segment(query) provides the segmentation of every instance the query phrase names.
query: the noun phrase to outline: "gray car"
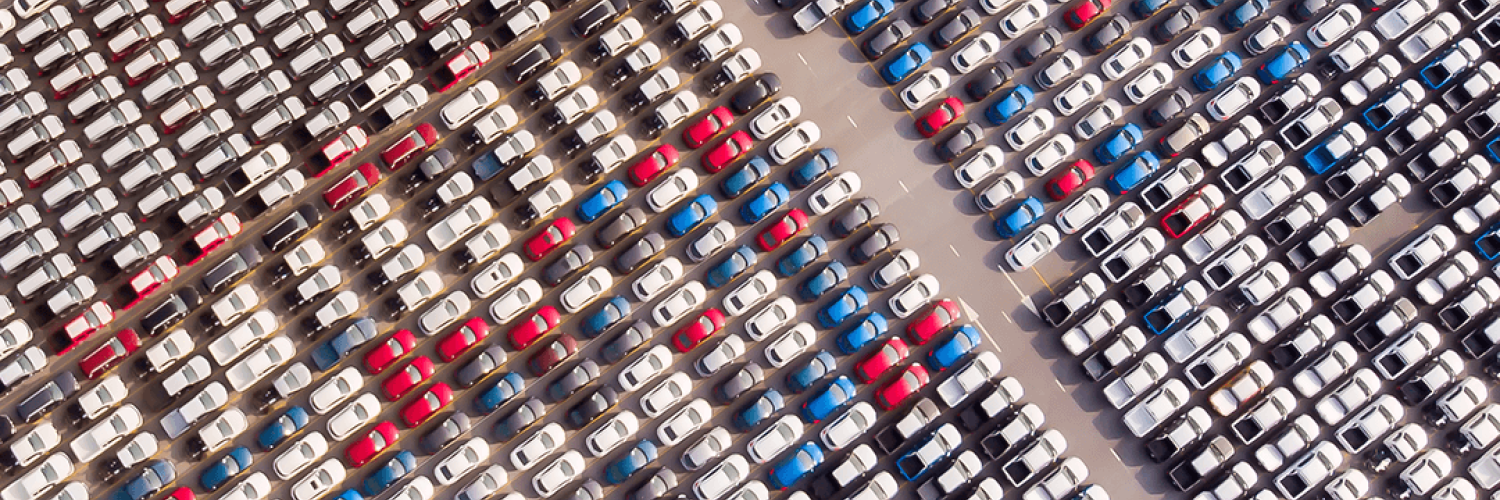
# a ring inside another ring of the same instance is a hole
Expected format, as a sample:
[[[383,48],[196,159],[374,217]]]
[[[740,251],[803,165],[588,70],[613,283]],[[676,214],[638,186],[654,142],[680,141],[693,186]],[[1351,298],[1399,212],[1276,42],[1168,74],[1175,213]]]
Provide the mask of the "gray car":
[[[879,28],[874,35],[861,45],[862,51],[867,58],[872,61],[878,60],[915,33],[915,29],[905,20],[897,20],[887,25]]]
[[[883,251],[889,248],[900,240],[899,232],[893,224],[882,224],[860,242],[850,249],[850,257],[861,265],[867,263]]]
[[[459,411],[452,414],[435,428],[428,432],[421,438],[420,445],[423,451],[428,454],[434,454],[472,428],[470,418],[463,412]]]
[[[585,244],[580,244],[572,247],[545,268],[543,274],[543,281],[550,286],[556,286],[573,274],[593,261],[595,253]]]
[[[531,426],[545,414],[545,406],[536,398],[529,398],[495,424],[495,434],[503,439],[510,439]]]
[[[594,361],[585,359],[556,379],[548,386],[548,393],[554,402],[560,402],[566,399],[580,389],[597,379],[600,372],[599,367]]]
[[[649,479],[644,482],[638,487],[632,491],[629,497],[630,500],[655,500],[660,498],[664,498],[668,491],[677,486],[677,476],[671,471],[663,468],[652,474]]]
[[[724,405],[734,401],[764,380],[764,370],[757,364],[752,362],[745,365],[733,375],[721,383],[716,391],[716,395]]]
[[[486,349],[474,359],[463,366],[458,372],[456,378],[459,385],[464,388],[471,387],[503,365],[507,359],[506,349],[499,345],[492,345]]]
[[[868,225],[873,220],[880,215],[880,204],[871,198],[861,198],[853,203],[833,218],[830,227],[836,237],[844,239],[857,230]]]
[[[607,364],[612,364],[620,361],[642,345],[652,336],[652,329],[644,320],[638,320],[630,326],[616,335],[602,346],[600,352]]]
[[[643,236],[627,247],[614,259],[614,268],[621,274],[629,274],[663,250],[666,245],[663,237],[658,232],[652,232]]]
[[[595,236],[598,244],[607,250],[644,225],[648,219],[646,213],[640,207],[629,207],[606,225],[599,229]]]

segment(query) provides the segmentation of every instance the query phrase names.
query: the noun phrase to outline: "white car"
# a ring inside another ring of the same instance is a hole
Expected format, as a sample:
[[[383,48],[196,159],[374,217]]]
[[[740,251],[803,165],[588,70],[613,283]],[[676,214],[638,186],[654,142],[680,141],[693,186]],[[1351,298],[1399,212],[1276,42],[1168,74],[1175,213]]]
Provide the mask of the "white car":
[[[726,458],[708,472],[698,478],[692,485],[692,490],[698,500],[717,500],[721,498],[727,493],[737,487],[749,477],[749,463],[743,456],[736,454]]]
[[[576,313],[598,298],[604,291],[612,287],[613,278],[607,268],[601,267],[595,267],[567,288],[559,298],[560,303],[565,311],[569,313]]]
[[[501,97],[498,87],[491,81],[481,80],[465,90],[442,108],[440,112],[440,117],[446,127],[451,130],[455,130],[467,123],[480,113],[496,103]]]
[[[651,266],[636,279],[631,287],[637,299],[642,302],[649,302],[664,291],[677,283],[683,277],[683,267],[680,261],[674,257],[668,257]]]
[[[1044,176],[1074,153],[1076,144],[1069,134],[1056,134],[1026,157],[1025,162],[1029,172],[1038,177]]]
[[[965,75],[994,58],[1002,45],[999,36],[992,32],[985,31],[981,33],[961,46],[949,57],[954,69],[958,75]]]
[[[8,500],[32,500],[39,497],[54,487],[61,478],[70,477],[74,471],[74,461],[63,453],[55,453],[50,455],[36,468],[17,478],[0,491],[0,496]]]
[[[315,500],[326,494],[345,479],[347,472],[345,468],[338,459],[327,459],[301,479],[293,484],[291,493],[294,500]]]
[[[1055,125],[1055,117],[1051,111],[1043,108],[1035,110],[1017,121],[1005,135],[1006,141],[1013,151],[1019,152],[1025,149],[1041,137]]]
[[[1056,228],[1050,224],[1042,224],[1041,226],[1015,243],[1004,255],[1013,272],[1027,269],[1044,257],[1052,252],[1060,241],[1060,236]]]
[[[169,439],[175,439],[183,434],[195,423],[205,415],[222,407],[227,403],[229,395],[222,383],[212,382],[197,394],[160,419],[162,426]]]
[[[766,140],[787,126],[800,115],[802,109],[799,101],[794,97],[789,96],[780,98],[772,102],[752,119],[747,129],[756,140]]]
[[[1188,37],[1171,52],[1171,57],[1180,69],[1185,70],[1189,69],[1209,54],[1215,52],[1221,43],[1223,37],[1216,28],[1204,27]]]
[[[861,179],[857,173],[850,171],[846,171],[838,174],[814,192],[808,200],[808,205],[814,215],[823,215],[838,207],[858,193],[862,186]]]
[[[1080,117],[1073,127],[1073,132],[1082,140],[1087,141],[1115,124],[1124,114],[1123,109],[1115,98],[1106,98]]]
[[[1109,203],[1109,198],[1107,193],[1102,187],[1093,187],[1081,194],[1057,214],[1055,218],[1057,227],[1065,234],[1070,235],[1076,233],[1100,215]]]
[[[796,303],[789,297],[783,296],[777,298],[746,321],[745,326],[745,332],[753,340],[759,341],[766,337],[786,324],[796,313]]]
[[[1131,72],[1142,63],[1149,59],[1155,49],[1145,37],[1134,37],[1123,44],[1104,60],[1101,66],[1101,70],[1106,80],[1111,82],[1119,80]]]
[[[746,446],[747,455],[757,464],[763,464],[774,458],[801,439],[804,431],[804,426],[800,418],[794,415],[783,415],[772,423],[759,434],[750,440]]]
[[[720,220],[712,225],[694,240],[685,251],[691,262],[702,262],[725,246],[736,237],[736,233],[733,224],[726,220]]]
[[[229,381],[232,388],[238,392],[245,392],[271,371],[285,364],[296,351],[290,338],[285,335],[281,335],[273,338],[264,345],[230,368],[226,373],[226,377]]]
[[[1254,77],[1246,76],[1238,78],[1208,101],[1205,108],[1210,118],[1217,122],[1223,122],[1243,111],[1248,105],[1259,97],[1262,87]]]
[[[342,441],[373,421],[380,413],[380,400],[372,393],[364,393],[341,408],[329,417],[326,427],[329,434],[335,441]]]
[[[1077,51],[1069,49],[1057,55],[1049,62],[1041,66],[1040,70],[1034,75],[1034,82],[1043,90],[1048,90],[1060,84],[1079,70],[1082,66],[1082,59]]]
[[[692,390],[691,378],[685,373],[679,371],[664,379],[654,387],[642,395],[640,399],[641,408],[648,418],[654,418],[663,414]],[[655,346],[660,347],[663,355],[669,355],[664,346]]]
[[[542,427],[522,441],[511,452],[509,456],[512,467],[515,471],[526,471],[559,449],[565,441],[565,433],[560,424],[553,422]]]
[[[543,497],[549,497],[557,493],[561,488],[574,480],[583,472],[585,465],[581,454],[574,450],[569,450],[560,456],[533,477],[532,485],[536,492]]]
[[[44,421],[30,430],[19,435],[6,449],[18,467],[26,467],[60,444],[60,437],[54,425],[50,422]]]
[[[1133,232],[1141,227],[1146,218],[1145,212],[1134,202],[1127,202],[1121,205],[1088,231],[1083,233],[1082,240],[1085,247],[1093,257],[1099,257],[1125,239]]]
[[[509,284],[520,274],[524,265],[518,254],[513,252],[503,255],[498,259],[485,267],[471,279],[471,288],[476,297],[487,298],[495,293],[502,287]]]
[[[434,468],[433,476],[441,486],[451,485],[476,467],[480,462],[489,460],[491,455],[488,444],[483,437],[474,437],[467,441],[456,449],[453,453],[436,464]]]
[[[688,312],[702,305],[707,297],[706,289],[699,281],[689,281],[670,294],[652,309],[652,317],[658,327],[665,328],[671,325]],[[609,272],[605,271],[604,275],[608,276]],[[595,268],[601,271],[605,268]]]
[[[585,444],[592,457],[604,456],[633,436],[638,429],[639,421],[635,414],[627,410],[618,413],[607,420],[586,437]]]
[[[678,168],[660,180],[657,185],[648,192],[646,200],[648,206],[653,212],[662,213],[684,197],[697,189],[699,182],[698,176],[690,169],[684,169]]]
[[[1014,39],[1041,21],[1048,12],[1047,4],[1040,0],[1028,0],[1018,3],[999,20],[999,27],[1007,38]],[[988,15],[993,15],[999,13],[1000,7],[991,7],[993,2],[985,1],[980,3]]]
[[[739,335],[724,335],[723,340],[703,354],[695,364],[695,369],[700,376],[707,377],[716,373],[725,366],[740,358],[746,351],[745,343]]]
[[[1317,49],[1323,49],[1340,40],[1360,24],[1363,15],[1356,6],[1349,4],[1340,4],[1308,29],[1307,36],[1310,43]]]
[[[309,405],[314,412],[319,415],[325,414],[339,404],[346,400],[363,387],[364,381],[357,368],[351,366],[345,368],[311,392],[309,399]]]
[[[1403,280],[1410,280],[1449,253],[1456,246],[1456,239],[1452,230],[1443,224],[1437,224],[1413,240],[1391,257],[1389,261],[1394,273]]]
[[[662,446],[670,447],[675,445],[694,432],[712,417],[712,411],[710,405],[705,399],[697,398],[682,407],[670,417],[662,421],[657,428],[657,437]]]
[[[689,471],[698,471],[711,460],[719,456],[733,444],[733,440],[729,432],[722,427],[716,427],[711,429],[695,442],[682,452],[681,462],[683,467]]]
[[[932,68],[920,74],[898,94],[904,106],[909,110],[915,111],[923,107],[941,94],[949,85],[951,81],[950,73],[946,70],[941,68]]]
[[[633,392],[660,375],[665,368],[671,365],[671,355],[668,349],[662,345],[657,345],[629,364],[618,374],[618,382],[624,392]]]
[[[1165,63],[1157,63],[1150,66],[1128,82],[1125,87],[1124,92],[1131,102],[1138,105],[1143,103],[1158,93],[1172,81],[1172,76],[1175,72]]]
[[[806,151],[821,138],[820,128],[813,121],[803,121],[786,130],[780,137],[772,142],[767,151],[769,158],[778,165],[785,165]]]
[[[764,353],[769,363],[774,367],[780,367],[785,365],[802,352],[816,340],[817,336],[813,328],[810,324],[804,322],[795,325],[765,347]]]
[[[418,325],[424,335],[433,335],[441,331],[459,319],[472,308],[472,301],[464,290],[459,289],[451,292],[435,303],[419,318]]]
[[[954,175],[960,185],[967,189],[973,188],[981,181],[996,171],[1004,161],[1004,154],[998,146],[986,145],[960,165],[954,169]],[[983,209],[983,203],[993,203],[997,205],[1015,194],[1020,189],[1012,189],[1018,182],[1005,182],[1012,177],[1019,178],[1019,173],[1009,172],[1002,180],[976,197]]]
[[[533,278],[526,278],[505,292],[490,305],[490,316],[498,323],[505,323],[512,320],[523,311],[535,305],[542,298],[542,288],[539,282]]]
[[[463,490],[461,490],[455,498],[465,500],[480,500],[492,497],[502,485],[508,481],[508,474],[502,466],[492,465],[477,475]],[[422,497],[399,495],[395,498],[407,498],[411,500],[427,500]],[[425,480],[424,476],[417,479]],[[506,499],[513,498],[507,495]]]
[[[1180,380],[1174,378],[1167,381],[1139,403],[1124,413],[1122,418],[1132,434],[1138,437],[1144,436],[1167,419],[1178,410],[1186,406],[1190,394],[1185,384]]]
[[[753,307],[768,298],[776,289],[777,280],[770,270],[760,270],[738,285],[728,294],[724,296],[721,303],[725,313],[732,317],[736,317],[747,312]]]

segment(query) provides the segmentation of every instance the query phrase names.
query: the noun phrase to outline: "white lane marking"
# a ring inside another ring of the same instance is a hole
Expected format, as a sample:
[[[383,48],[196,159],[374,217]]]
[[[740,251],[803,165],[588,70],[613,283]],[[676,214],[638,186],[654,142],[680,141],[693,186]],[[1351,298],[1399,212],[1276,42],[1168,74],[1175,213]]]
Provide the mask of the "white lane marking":
[[[1001,311],[1002,316],[1009,322],[1013,324],[1016,324],[1014,320],[1006,313],[1003,311]]]
[[[1058,380],[1054,378],[1054,382],[1063,392],[1067,392],[1067,391],[1066,387]]]
[[[1001,273],[1001,274],[1019,295],[1022,305],[1033,314],[1040,317],[1037,309],[1030,298],[1030,297],[1025,294],[1009,275],[1009,273]]]
[[[992,337],[981,323],[973,319],[972,323],[990,343],[994,346],[995,352],[999,353],[1001,350],[997,341]]]
[[[797,56],[802,63],[810,68],[810,66],[801,53],[798,53]]]
[[[898,185],[902,188],[904,192],[908,193],[910,192],[908,187],[902,181],[898,180]]]
[[[952,244],[948,245],[950,249],[955,256],[961,257],[960,253],[951,245]]]
[[[858,128],[858,126],[856,122],[850,116],[846,115],[846,119],[850,122],[849,123],[856,128]]]
[[[1113,449],[1109,449],[1110,452],[1118,462],[1124,465],[1123,461],[1117,453]]]
[[[972,318],[977,320],[979,316],[978,312],[970,306],[960,297],[957,300],[964,314]]]

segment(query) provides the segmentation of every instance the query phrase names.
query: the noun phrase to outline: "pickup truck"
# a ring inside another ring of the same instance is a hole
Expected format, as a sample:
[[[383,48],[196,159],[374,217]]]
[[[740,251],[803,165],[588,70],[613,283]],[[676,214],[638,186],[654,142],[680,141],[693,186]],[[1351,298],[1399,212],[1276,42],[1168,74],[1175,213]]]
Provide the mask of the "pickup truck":
[[[830,472],[830,477],[838,488],[846,487],[878,464],[879,458],[868,444],[862,444],[852,450],[844,462]]]
[[[976,404],[964,409],[960,414],[959,420],[962,427],[967,431],[973,432],[994,419],[1004,411],[1017,402],[1024,394],[1024,389],[1020,382],[1013,377],[1005,377],[998,380],[990,393]]]
[[[1213,420],[1207,411],[1201,405],[1191,409],[1166,426],[1162,434],[1146,443],[1145,448],[1149,459],[1156,463],[1162,463],[1203,436],[1212,426]]]
[[[1017,411],[1010,420],[999,428],[982,438],[980,445],[981,450],[988,459],[995,460],[1024,440],[1045,423],[1045,416],[1039,407],[1034,404],[1028,403]]]
[[[957,370],[938,386],[936,390],[941,401],[949,408],[956,407],[999,373],[1002,364],[993,352],[987,351],[979,354]]]
[[[942,413],[936,404],[929,398],[921,398],[904,417],[891,426],[884,429],[875,436],[876,447],[884,454],[891,454],[904,445],[907,440],[918,433]]]
[[[1173,284],[1186,275],[1187,268],[1181,257],[1174,254],[1162,259],[1157,265],[1146,272],[1140,278],[1125,289],[1123,295],[1123,303],[1129,308],[1138,308],[1149,302],[1155,295]]]
[[[916,447],[900,457],[897,461],[897,468],[901,475],[909,481],[914,480],[924,474],[962,443],[962,436],[954,424],[945,424],[934,431],[931,436]]]
[[[1225,436],[1217,436],[1205,445],[1198,453],[1169,470],[1168,477],[1172,485],[1180,491],[1185,491],[1193,487],[1206,476],[1217,470],[1234,452],[1235,448]]]
[[[1073,288],[1059,295],[1051,302],[1042,308],[1042,316],[1050,326],[1057,327],[1067,320],[1076,312],[1092,304],[1107,288],[1104,281],[1097,273],[1091,272],[1082,277]]]
[[[972,449],[957,456],[944,471],[917,487],[917,495],[922,500],[937,500],[953,493],[978,475],[986,465]]]

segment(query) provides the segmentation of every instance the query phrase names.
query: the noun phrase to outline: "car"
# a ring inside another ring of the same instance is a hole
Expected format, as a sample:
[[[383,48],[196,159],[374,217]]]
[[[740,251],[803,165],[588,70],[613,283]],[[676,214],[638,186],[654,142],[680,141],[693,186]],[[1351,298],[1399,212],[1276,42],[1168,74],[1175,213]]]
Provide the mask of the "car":
[[[1105,136],[1105,140],[1097,146],[1094,151],[1095,157],[1101,164],[1108,165],[1121,158],[1130,151],[1144,139],[1144,131],[1136,124],[1127,123],[1111,134]]]
[[[1170,67],[1163,63],[1156,63],[1148,67],[1134,78],[1128,81],[1125,87],[1125,94],[1133,104],[1141,104],[1165,89],[1171,81],[1169,76],[1171,72]],[[1154,113],[1164,116],[1156,119],[1163,123],[1172,117],[1176,113]],[[1165,100],[1176,94],[1174,90]],[[1152,114],[1148,114],[1148,120],[1152,120]],[[1176,89],[1185,94],[1186,90]],[[1155,122],[1147,121],[1157,127]]]
[[[933,52],[924,42],[914,42],[881,67],[879,72],[884,81],[889,85],[895,85],[905,80],[932,60]],[[859,10],[855,10],[853,14],[858,14]]]
[[[993,33],[983,32],[957,49],[950,57],[951,64],[959,75],[966,75],[991,58],[999,51],[1000,45],[999,37]]]
[[[1286,45],[1279,51],[1274,51],[1270,59],[1260,65],[1256,71],[1256,75],[1262,84],[1271,85],[1279,83],[1307,62],[1310,56],[1308,49],[1300,42],[1295,41]]]
[[[1201,17],[1197,9],[1189,5],[1183,5],[1168,13],[1160,16],[1160,20],[1151,26],[1148,33],[1153,37],[1158,44],[1167,44],[1191,27],[1197,24]],[[1155,9],[1159,9],[1168,2],[1160,2]],[[1153,13],[1151,17],[1157,17]],[[1143,14],[1141,18],[1147,18]]]
[[[144,500],[173,482],[176,478],[176,469],[169,461],[159,459],[147,463],[139,473],[119,488],[110,498],[114,500]],[[31,473],[44,475],[60,473],[57,466],[49,457],[48,461]],[[27,483],[28,478],[24,477],[17,482],[18,486]],[[69,465],[66,469],[73,468]],[[66,461],[66,457],[61,457]],[[7,492],[11,491],[8,487]]]

